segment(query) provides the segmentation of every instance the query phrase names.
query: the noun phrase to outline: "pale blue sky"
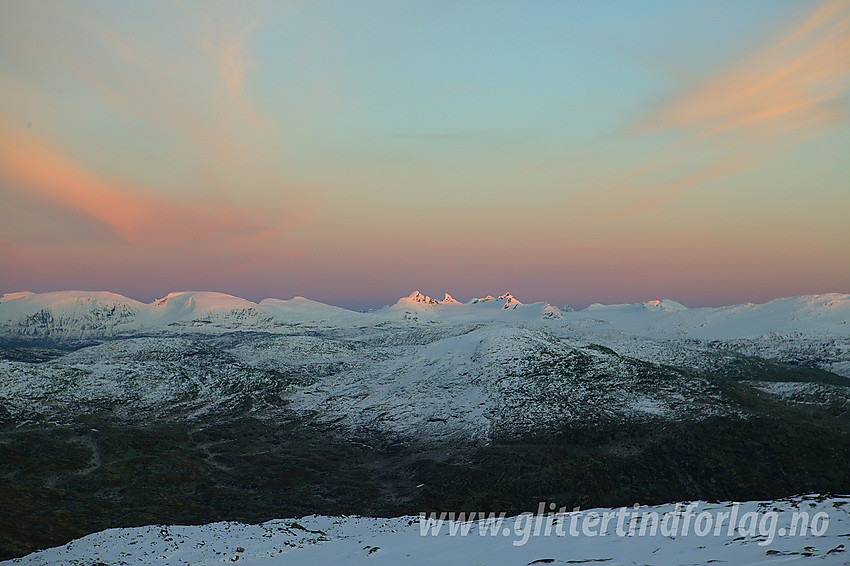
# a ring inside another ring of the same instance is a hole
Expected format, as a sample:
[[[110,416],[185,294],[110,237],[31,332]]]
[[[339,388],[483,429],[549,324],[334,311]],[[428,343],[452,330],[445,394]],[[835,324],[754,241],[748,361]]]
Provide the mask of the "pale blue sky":
[[[376,306],[417,288],[434,296],[445,290],[462,297],[511,290],[521,299],[559,302],[628,301],[665,296],[691,304],[717,304],[812,292],[846,291],[850,275],[847,217],[850,212],[848,111],[850,7],[846,1],[450,2],[144,2],[1,2],[0,10],[0,259],[7,267],[0,276],[2,290],[108,289],[147,300],[176,289],[212,289],[254,298],[300,295],[348,306]]]

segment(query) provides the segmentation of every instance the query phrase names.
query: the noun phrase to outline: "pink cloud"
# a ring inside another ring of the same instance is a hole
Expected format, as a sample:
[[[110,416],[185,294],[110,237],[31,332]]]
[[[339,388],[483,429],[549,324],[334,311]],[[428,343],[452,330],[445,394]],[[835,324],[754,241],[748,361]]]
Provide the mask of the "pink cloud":
[[[0,140],[0,166],[11,187],[18,187],[52,203],[64,206],[113,228],[127,243],[140,245],[200,241],[218,241],[230,238],[242,239],[268,235],[276,230],[269,217],[228,206],[211,203],[184,203],[157,195],[143,187],[136,186],[118,179],[109,179],[89,169],[75,159],[29,131],[4,123],[4,135]]]
[[[640,124],[640,131],[687,128],[709,135],[733,132],[749,137],[763,139],[812,127],[828,127],[844,116],[837,102],[850,88],[850,4],[846,0],[828,0],[785,37],[749,54],[719,74],[701,82]]]

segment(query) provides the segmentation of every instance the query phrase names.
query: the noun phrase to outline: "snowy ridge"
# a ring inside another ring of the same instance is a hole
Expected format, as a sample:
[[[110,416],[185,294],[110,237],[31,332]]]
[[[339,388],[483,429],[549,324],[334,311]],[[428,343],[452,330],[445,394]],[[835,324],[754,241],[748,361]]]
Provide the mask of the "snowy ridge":
[[[0,303],[23,297],[35,294],[26,290],[22,292],[18,292],[6,293],[0,296]]]
[[[775,300],[760,305],[751,303],[715,308],[690,308],[668,299],[649,300],[642,303],[618,305],[593,304],[581,311],[563,310],[544,302],[524,304],[508,292],[497,297],[488,296],[461,303],[447,293],[443,300],[436,300],[417,291],[390,306],[367,313],[353,311],[298,297],[288,300],[266,299],[257,303],[222,293],[204,292],[176,292],[147,304],[113,293],[99,292],[65,291],[52,293],[6,293],[0,302],[0,338],[67,340],[99,339],[143,333],[178,333],[182,331],[217,333],[236,330],[271,331],[292,323],[314,323],[326,326],[348,327],[394,321],[409,323],[436,322],[459,324],[501,322],[546,323],[581,331],[594,327],[635,336],[713,340],[751,339],[773,335],[850,337],[850,294],[809,295]]]
[[[196,526],[159,525],[105,530],[52,549],[43,550],[3,564],[70,566],[80,564],[188,564],[205,565],[237,562],[267,566],[354,564],[382,565],[485,564],[493,566],[525,564],[642,564],[667,565],[721,563],[742,565],[769,564],[846,564],[850,518],[850,498],[811,495],[771,501],[734,503],[695,502],[691,510],[694,516],[735,512],[738,518],[749,516],[759,521],[768,512],[776,512],[773,534],[763,521],[761,529],[736,522],[744,530],[730,533],[726,527],[699,537],[692,517],[687,534],[677,528],[677,536],[647,535],[616,535],[614,520],[606,529],[607,536],[586,536],[580,528],[573,536],[567,526],[558,531],[549,521],[569,522],[572,517],[542,518],[537,537],[533,534],[534,516],[505,517],[496,535],[480,530],[486,521],[442,525],[438,535],[422,534],[420,516],[389,518],[310,516],[297,519],[278,519],[255,525],[225,522]],[[810,518],[821,512],[830,519],[822,532],[807,528],[805,536],[786,536],[796,511],[805,511]],[[641,508],[641,511],[657,513],[659,517],[677,513],[682,523],[684,511],[671,504]],[[607,512],[616,514],[618,510],[597,508],[575,516],[578,522],[594,513],[600,516]],[[450,526],[458,533],[465,523],[468,535],[449,534]]]
[[[566,423],[592,422],[604,417],[631,423],[700,420],[717,415],[750,417],[752,411],[728,395],[711,375],[792,383],[785,386],[753,384],[781,398],[785,390],[794,391],[795,401],[850,405],[850,340],[779,340],[712,342],[655,339],[602,332],[593,324],[585,331],[554,318],[537,324],[496,322],[457,324],[422,324],[399,320],[366,325],[326,327],[297,323],[282,324],[272,332],[224,332],[220,334],[197,334],[183,322],[167,327],[178,334],[124,337],[53,353],[53,358],[32,361],[12,352],[0,360],[0,402],[14,419],[45,418],[62,421],[74,415],[110,408],[123,420],[158,418],[168,414],[197,415],[250,398],[257,416],[275,419],[284,406],[290,414],[323,424],[426,441],[456,438],[486,443],[501,438],[556,429]],[[290,313],[318,308],[303,298],[275,306]],[[797,365],[772,367],[784,360]],[[327,316],[336,316],[333,306]]]
[[[543,430],[567,421],[578,422],[598,418],[600,412],[632,422],[653,418],[677,419],[685,415],[696,420],[711,415],[740,413],[740,409],[723,398],[712,384],[701,378],[656,368],[536,330],[506,326],[486,326],[463,334],[446,337],[423,345],[408,347],[389,358],[351,367],[292,394],[290,408],[315,415],[317,419],[356,428],[388,431],[401,436],[434,438],[462,436],[486,442],[499,435]]]

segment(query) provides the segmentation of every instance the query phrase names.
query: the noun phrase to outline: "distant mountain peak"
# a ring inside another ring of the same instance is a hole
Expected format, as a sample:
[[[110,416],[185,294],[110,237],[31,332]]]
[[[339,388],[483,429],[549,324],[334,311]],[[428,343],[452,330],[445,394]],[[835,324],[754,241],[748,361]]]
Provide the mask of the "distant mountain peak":
[[[518,305],[522,305],[523,303],[514,297],[510,292],[506,292],[506,293],[497,298],[500,300],[506,300],[502,308],[507,309]]]
[[[421,293],[420,291],[416,290],[407,297],[406,299],[411,302],[430,303],[432,298]]]
[[[689,309],[683,305],[675,301],[668,299],[655,299],[646,301],[642,304],[646,308],[656,308],[660,310],[664,310],[666,312],[677,312]]]
[[[408,296],[400,299],[395,303],[394,307],[404,308],[421,309],[438,304],[438,301],[416,290]]]
[[[445,293],[445,296],[443,300],[437,302],[441,304],[461,304],[461,303],[452,297],[449,293]]]
[[[501,308],[503,309],[514,308],[519,305],[524,304],[514,297],[510,292],[507,292],[502,295],[495,297],[488,295],[486,297],[476,298],[472,299],[469,303],[471,305],[493,301],[504,301]]]
[[[444,298],[441,300],[436,299],[424,294],[417,290],[412,293],[408,296],[397,301],[396,306],[413,307],[447,305],[455,305],[462,304],[451,296],[449,293],[444,293]]]

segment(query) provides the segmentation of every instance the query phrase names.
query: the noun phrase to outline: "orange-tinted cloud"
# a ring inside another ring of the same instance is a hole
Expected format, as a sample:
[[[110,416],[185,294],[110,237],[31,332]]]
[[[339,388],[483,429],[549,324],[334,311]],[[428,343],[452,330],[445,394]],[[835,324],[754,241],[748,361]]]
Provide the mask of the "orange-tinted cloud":
[[[741,154],[725,155],[694,171],[686,174],[679,174],[673,180],[653,183],[648,180],[643,180],[644,186],[640,188],[631,187],[620,192],[642,193],[645,197],[639,202],[619,208],[603,216],[609,219],[625,217],[637,213],[648,211],[679,198],[686,189],[711,181],[744,172],[755,168],[760,164],[761,158],[751,153],[739,153]],[[647,170],[638,175],[650,175],[657,170]]]
[[[213,241],[229,237],[250,237],[271,232],[269,224],[241,210],[208,203],[190,205],[158,196],[144,189],[119,180],[112,180],[97,174],[46,141],[31,133],[5,122],[3,126],[4,135],[0,139],[0,165],[8,186],[31,192],[52,203],[67,207],[111,227],[128,243],[137,244],[173,243],[191,241]]]
[[[218,101],[222,107],[235,106],[242,118],[247,120],[255,126],[264,124],[257,115],[245,92],[246,80],[249,70],[256,70],[257,63],[251,56],[248,43],[251,37],[265,16],[281,8],[280,6],[264,6],[257,4],[242,4],[212,0],[198,5],[186,4],[182,6],[186,19],[182,29],[186,40],[200,48],[212,64],[226,96]]]
[[[640,122],[632,133],[647,134],[662,131],[679,131],[697,134],[676,140],[648,158],[649,165],[608,180],[606,193],[617,197],[617,206],[601,218],[615,219],[650,210],[681,197],[687,189],[758,168],[769,159],[786,151],[803,140],[820,135],[847,117],[841,101],[850,89],[850,0],[828,0],[788,33],[741,58],[723,71],[702,81]]]
[[[36,106],[16,91],[2,93],[5,110],[11,113],[24,111],[30,113],[47,106],[59,91],[43,89],[42,81],[59,71],[65,94],[96,96],[86,102],[99,105],[98,112],[132,124],[127,118],[143,121],[160,136],[168,136],[178,148],[212,162],[228,166],[268,144],[269,133],[255,113],[245,94],[246,77],[254,65],[248,42],[259,20],[255,7],[228,3],[214,6],[210,3],[162,6],[163,10],[153,10],[163,21],[162,30],[146,25],[122,27],[107,13],[90,7],[61,4],[19,3],[4,8],[5,21],[0,17],[0,47],[14,63],[2,69],[2,80],[33,89],[46,99]],[[156,41],[161,37],[172,37],[170,42]]]
[[[845,114],[838,100],[850,89],[850,3],[846,0],[827,0],[792,32],[780,40],[750,54],[723,72],[700,83],[660,111],[648,117],[638,128],[643,131],[685,128],[709,135],[733,132],[749,137],[763,138],[794,132],[814,126],[830,126]]]
[[[216,162],[230,161],[250,152],[250,140],[258,134],[253,127],[260,122],[245,100],[242,93],[246,71],[244,45],[248,31],[218,34],[213,38],[200,32],[187,32],[187,40],[198,45],[200,58],[183,53],[180,59],[171,59],[167,50],[148,44],[144,38],[123,35],[106,25],[95,25],[87,22],[100,43],[108,48],[109,65],[99,65],[92,61],[67,58],[62,61],[67,69],[94,88],[117,110],[134,114],[172,134],[189,150],[210,157]],[[212,57],[212,66],[208,65],[203,54]],[[216,96],[220,88],[227,92],[227,96]],[[244,123],[245,116],[249,116],[251,124]]]
[[[246,43],[256,24],[252,23],[245,25],[242,29],[226,31],[219,25],[209,24],[210,29],[206,31],[201,42],[203,48],[215,64],[225,88],[230,96],[238,105],[244,115],[254,123],[261,123],[245,96],[245,80],[248,65],[251,61],[248,55]]]

